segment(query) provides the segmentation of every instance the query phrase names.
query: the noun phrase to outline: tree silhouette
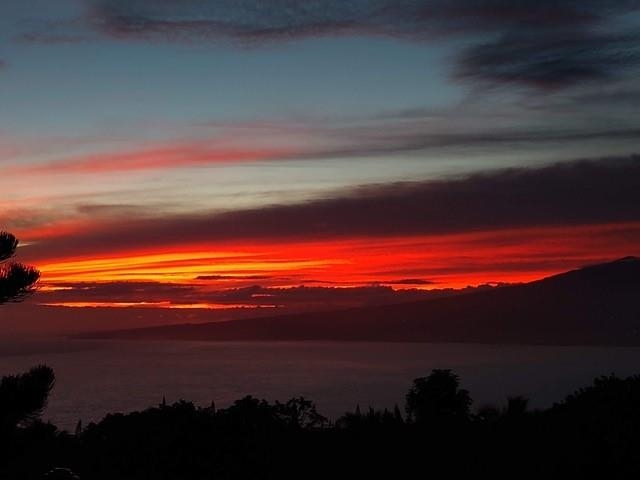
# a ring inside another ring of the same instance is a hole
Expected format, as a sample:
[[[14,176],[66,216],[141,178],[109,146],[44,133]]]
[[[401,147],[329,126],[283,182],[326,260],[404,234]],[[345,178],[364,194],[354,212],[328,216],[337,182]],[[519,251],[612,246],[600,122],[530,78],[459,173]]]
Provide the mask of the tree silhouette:
[[[309,429],[323,426],[329,420],[317,412],[316,406],[313,402],[302,397],[293,397],[285,403],[276,402],[275,408],[278,416],[288,425],[294,428],[298,428]]]
[[[40,273],[37,269],[14,262],[10,262],[3,265],[2,264],[14,256],[19,242],[14,235],[0,230],[0,304],[11,302],[17,302],[22,300],[35,290]]]
[[[39,418],[46,406],[49,395],[55,383],[55,376],[53,371],[49,366],[39,365],[22,374],[5,376],[0,379],[0,430],[12,429],[21,423],[30,422]],[[0,231],[0,304],[11,302],[19,302],[35,290],[40,273],[37,269],[14,262],[2,264],[14,256],[19,242],[14,235],[4,231]]]
[[[468,391],[459,388],[459,377],[448,370],[434,369],[429,376],[415,379],[411,388],[406,396],[406,410],[408,417],[417,423],[438,422],[454,419],[469,419],[469,411],[472,401]]]
[[[19,424],[33,421],[39,418],[47,404],[48,398],[55,382],[55,376],[53,371],[49,366],[39,365],[22,374],[5,376],[0,381],[0,429],[14,429]]]

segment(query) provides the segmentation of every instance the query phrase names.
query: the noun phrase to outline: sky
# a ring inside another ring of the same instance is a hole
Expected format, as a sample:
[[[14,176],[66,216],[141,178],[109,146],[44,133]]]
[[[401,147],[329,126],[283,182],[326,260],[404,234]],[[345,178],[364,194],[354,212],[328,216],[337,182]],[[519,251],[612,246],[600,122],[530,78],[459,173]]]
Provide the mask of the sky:
[[[44,305],[203,308],[357,305],[381,299],[421,298],[429,290],[528,281],[587,264],[640,254],[640,126],[636,109],[640,103],[640,1],[374,0],[56,0],[3,0],[0,12],[0,227],[21,239],[18,260],[37,266],[43,272],[39,293],[30,301]]]

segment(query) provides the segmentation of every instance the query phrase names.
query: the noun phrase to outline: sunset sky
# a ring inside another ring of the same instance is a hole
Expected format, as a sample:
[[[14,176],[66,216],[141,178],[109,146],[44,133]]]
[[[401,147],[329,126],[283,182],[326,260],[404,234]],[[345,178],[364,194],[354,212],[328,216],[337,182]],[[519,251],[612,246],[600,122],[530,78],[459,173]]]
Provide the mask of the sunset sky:
[[[31,302],[53,305],[203,307],[365,304],[375,297],[404,298],[418,290],[531,280],[587,264],[640,253],[640,1],[380,0],[30,0],[2,0],[0,8],[0,225],[22,240],[18,259],[42,270],[41,290]]]

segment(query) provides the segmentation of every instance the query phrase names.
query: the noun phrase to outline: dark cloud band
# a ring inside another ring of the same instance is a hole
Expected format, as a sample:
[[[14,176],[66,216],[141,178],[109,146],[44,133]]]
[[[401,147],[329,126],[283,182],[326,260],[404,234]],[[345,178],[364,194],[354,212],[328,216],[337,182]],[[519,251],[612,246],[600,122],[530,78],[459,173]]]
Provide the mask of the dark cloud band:
[[[378,285],[347,287],[316,287],[301,286],[281,288],[256,285],[212,291],[195,285],[179,285],[156,282],[113,282],[101,283],[83,282],[57,284],[61,289],[40,292],[36,301],[42,304],[63,304],[71,302],[103,303],[107,304],[122,303],[156,303],[167,302],[167,298],[171,298],[170,305],[209,304],[233,307],[238,305],[249,306],[276,306],[284,308],[315,308],[322,309],[353,306],[396,303],[442,297],[460,293],[450,289],[422,290],[407,288],[397,290],[385,285]],[[467,292],[491,287],[487,285],[463,290]]]
[[[54,238],[25,248],[25,256],[47,256],[54,250],[61,256],[122,250],[134,245],[138,248],[153,248],[184,244],[248,240],[254,242],[282,240],[298,241],[380,236],[431,235],[494,229],[640,221],[640,156],[553,165],[536,169],[511,169],[440,181],[390,184],[367,186],[349,190],[334,197],[296,204],[267,206],[250,210],[232,211],[220,214],[178,215],[150,218],[112,217],[100,221],[72,237]]]

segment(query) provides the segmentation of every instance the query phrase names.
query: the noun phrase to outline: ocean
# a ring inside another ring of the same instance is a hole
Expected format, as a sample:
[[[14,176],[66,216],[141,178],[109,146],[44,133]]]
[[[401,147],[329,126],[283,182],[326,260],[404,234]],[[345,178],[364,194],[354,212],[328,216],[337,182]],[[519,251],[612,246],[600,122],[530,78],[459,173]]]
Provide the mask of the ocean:
[[[108,412],[128,412],[159,404],[164,397],[169,404],[182,398],[207,407],[214,401],[217,407],[224,407],[245,395],[283,401],[295,396],[303,396],[316,402],[319,412],[333,419],[359,405],[361,409],[404,407],[404,397],[414,378],[428,375],[433,368],[449,368],[460,376],[461,386],[469,390],[476,408],[487,404],[504,405],[508,395],[526,395],[532,408],[548,407],[578,388],[590,384],[594,377],[614,373],[621,376],[640,374],[640,348],[476,345],[472,344],[291,342],[253,343],[239,342],[98,341],[55,339],[36,341],[0,341],[0,375],[16,374],[41,363],[51,366],[56,374],[56,385],[43,418],[72,432],[79,419],[85,424],[101,419]]]

